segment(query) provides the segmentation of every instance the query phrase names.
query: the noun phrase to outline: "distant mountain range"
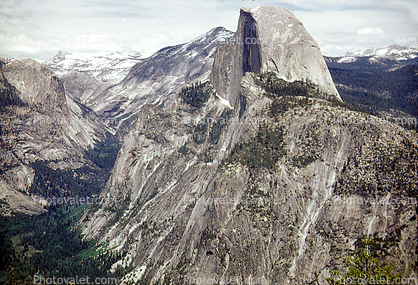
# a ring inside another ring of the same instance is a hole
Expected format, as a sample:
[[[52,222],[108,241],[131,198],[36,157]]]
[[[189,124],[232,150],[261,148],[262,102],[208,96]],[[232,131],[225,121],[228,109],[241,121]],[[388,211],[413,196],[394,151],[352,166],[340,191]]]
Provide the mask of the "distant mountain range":
[[[57,75],[61,77],[73,72],[82,72],[90,74],[95,78],[103,82],[116,83],[120,82],[127,74],[133,65],[134,65],[143,59],[141,53],[128,54],[120,52],[102,52],[80,53],[60,51],[52,59],[43,63],[52,69]]]
[[[201,76],[210,70],[218,44],[225,43],[234,33],[221,27],[212,29],[208,32],[189,42],[164,48],[147,58],[141,58],[140,54],[133,55],[117,53],[110,53],[74,54],[63,52],[58,53],[53,59],[44,63],[49,67],[60,74],[66,88],[74,97],[79,99],[82,103],[91,108],[101,117],[111,117],[119,122],[115,130],[124,130],[135,120],[137,111],[145,104],[150,103],[163,106],[172,101],[181,85],[187,84]]]
[[[95,95],[104,92],[109,87],[122,81],[134,65],[144,60],[139,53],[131,54],[126,54],[118,52],[75,53],[71,52],[61,51],[51,59],[43,63],[57,74],[63,81],[68,95],[73,99],[91,108],[98,102],[94,101]]]
[[[348,52],[342,57],[337,57],[337,63],[349,63],[354,62],[363,57],[367,57],[370,63],[374,63],[383,60],[396,60],[401,61],[417,59],[418,55],[418,47],[411,47],[392,45],[391,46],[374,49],[358,50]]]
[[[326,62],[332,76],[335,85],[344,101],[356,109],[399,121],[402,118],[418,121],[418,49],[410,47],[390,46],[385,48],[372,49],[347,53],[345,57],[325,57]]]
[[[76,53],[61,51],[45,64],[58,74],[63,81],[69,96],[91,108],[101,116],[120,118],[119,125],[123,129],[133,121],[135,117],[131,117],[139,107],[145,103],[159,102],[164,105],[171,100],[169,94],[179,86],[190,81],[181,69],[174,74],[175,67],[189,58],[192,62],[201,62],[202,68],[207,60],[213,61],[213,43],[225,43],[232,37],[233,33],[222,28],[216,28],[186,44],[162,49],[152,56],[145,58],[139,53],[127,54],[118,52]],[[404,117],[413,116],[418,117],[416,105],[417,96],[416,85],[418,78],[417,72],[418,52],[417,47],[410,47],[391,45],[391,46],[374,49],[351,51],[340,57],[324,57],[338,91],[343,100],[357,109],[387,117]],[[194,61],[193,55],[193,48],[198,55],[197,50],[203,49],[208,55],[206,59]],[[142,76],[140,84],[129,84],[133,77]],[[167,63],[167,57],[172,59],[163,68],[155,62],[162,60]],[[141,72],[131,72],[130,79],[124,79],[135,65],[134,69]],[[136,96],[125,95],[132,92],[137,89]],[[209,68],[205,67],[199,74]],[[148,77],[153,79],[151,84]]]

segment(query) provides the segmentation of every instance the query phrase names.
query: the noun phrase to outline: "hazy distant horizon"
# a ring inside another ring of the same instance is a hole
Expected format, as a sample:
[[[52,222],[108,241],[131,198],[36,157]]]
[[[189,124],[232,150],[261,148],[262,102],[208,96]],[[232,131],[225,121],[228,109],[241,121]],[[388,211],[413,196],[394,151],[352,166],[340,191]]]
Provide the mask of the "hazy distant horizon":
[[[300,20],[311,35],[317,40],[324,56],[343,56],[349,51],[383,47],[392,45],[411,46],[418,46],[418,6],[414,0],[397,1],[321,0],[308,1],[298,0],[249,1],[235,0],[224,1],[220,0],[210,0],[199,2],[187,0],[175,1],[133,1],[80,0],[55,2],[50,0],[36,2],[32,0],[3,0],[0,4],[0,57],[31,58],[41,61],[49,60],[59,51],[87,52],[100,51],[110,52],[117,51],[127,53],[138,52],[149,55],[164,47],[187,42],[216,27],[222,26],[231,31],[236,31],[240,8],[251,8],[263,5],[279,6],[289,10]]]

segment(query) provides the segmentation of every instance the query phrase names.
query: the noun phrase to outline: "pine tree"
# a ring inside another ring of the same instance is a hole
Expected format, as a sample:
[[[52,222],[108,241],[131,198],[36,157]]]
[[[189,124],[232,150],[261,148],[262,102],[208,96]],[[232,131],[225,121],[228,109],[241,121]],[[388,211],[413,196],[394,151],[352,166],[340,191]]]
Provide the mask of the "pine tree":
[[[382,268],[379,261],[374,257],[374,253],[370,250],[375,241],[370,237],[365,237],[362,241],[363,247],[359,255],[351,256],[346,256],[345,261],[349,267],[347,273],[343,274],[335,270],[331,270],[332,277],[325,279],[331,284],[362,284],[366,285],[373,284],[398,284],[397,281],[401,280],[401,273],[394,275],[392,273],[393,268],[389,265]]]

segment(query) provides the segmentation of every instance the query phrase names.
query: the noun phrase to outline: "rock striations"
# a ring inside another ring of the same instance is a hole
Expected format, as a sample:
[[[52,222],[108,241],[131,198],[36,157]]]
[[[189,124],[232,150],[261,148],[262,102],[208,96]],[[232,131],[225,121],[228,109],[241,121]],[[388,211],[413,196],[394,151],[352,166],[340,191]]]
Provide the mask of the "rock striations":
[[[338,92],[333,84],[332,79],[318,45],[314,39],[306,30],[300,21],[290,12],[282,8],[271,6],[264,6],[252,9],[241,9],[237,32],[226,44],[220,45],[217,51],[211,76],[211,80],[215,89],[221,97],[228,100],[230,104],[236,106],[241,78],[248,71],[259,73],[272,71],[277,73],[279,77],[287,81],[308,80],[318,85],[324,93],[336,96],[340,100]]]
[[[353,254],[360,239],[366,235],[373,236],[381,245],[378,256],[406,278],[417,278],[417,245],[418,133],[377,117],[348,109],[340,100],[317,44],[293,15],[284,9],[268,6],[252,9],[242,9],[236,35],[222,28],[217,28],[189,43],[162,49],[149,58],[138,61],[121,81],[108,87],[102,92],[93,85],[84,95],[92,100],[91,107],[101,115],[118,119],[123,141],[110,177],[100,195],[118,202],[110,205],[97,203],[86,208],[76,226],[87,238],[95,238],[109,250],[118,251],[122,257],[112,268],[125,267],[121,284],[326,284],[331,269],[343,269],[343,257]],[[2,212],[13,207],[25,213],[37,213],[44,209],[30,202],[30,190],[40,169],[45,176],[51,169],[63,169],[58,180],[49,175],[39,184],[47,196],[55,193],[54,180],[62,181],[63,175],[89,177],[87,171],[76,171],[89,164],[82,153],[103,137],[106,129],[88,119],[95,113],[67,96],[61,80],[46,67],[33,61],[0,59],[0,204]]]

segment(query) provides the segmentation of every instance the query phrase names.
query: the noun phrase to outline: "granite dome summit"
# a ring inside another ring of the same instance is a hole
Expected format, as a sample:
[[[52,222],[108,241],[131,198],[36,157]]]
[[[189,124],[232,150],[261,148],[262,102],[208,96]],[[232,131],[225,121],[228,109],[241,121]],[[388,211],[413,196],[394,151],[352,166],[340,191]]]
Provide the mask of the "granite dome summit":
[[[287,81],[308,80],[318,85],[322,91],[341,99],[333,83],[332,79],[317,43],[314,39],[306,30],[301,22],[289,11],[280,7],[268,6],[263,6],[252,9],[241,9],[237,31],[234,36],[228,43],[219,46],[215,58],[211,79],[216,90],[221,97],[227,99],[233,106],[237,97],[241,79],[245,72],[265,73],[271,71],[277,73],[278,77]]]

